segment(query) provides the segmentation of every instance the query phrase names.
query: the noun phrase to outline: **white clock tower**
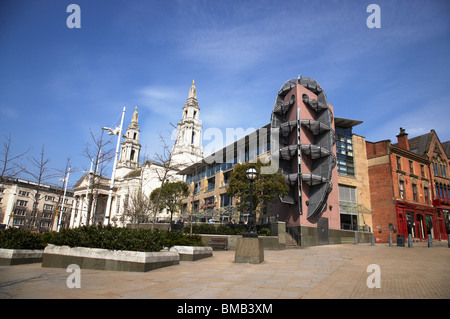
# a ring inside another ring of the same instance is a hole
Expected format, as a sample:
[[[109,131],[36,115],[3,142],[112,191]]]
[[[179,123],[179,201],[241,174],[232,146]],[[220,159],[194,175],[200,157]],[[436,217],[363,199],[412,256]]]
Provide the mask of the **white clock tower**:
[[[203,157],[203,150],[201,144],[202,125],[199,117],[200,109],[198,105],[195,83],[194,80],[190,89],[188,98],[183,108],[182,120],[177,124],[177,138],[173,147],[172,154],[172,161],[182,167],[186,167],[200,161]]]

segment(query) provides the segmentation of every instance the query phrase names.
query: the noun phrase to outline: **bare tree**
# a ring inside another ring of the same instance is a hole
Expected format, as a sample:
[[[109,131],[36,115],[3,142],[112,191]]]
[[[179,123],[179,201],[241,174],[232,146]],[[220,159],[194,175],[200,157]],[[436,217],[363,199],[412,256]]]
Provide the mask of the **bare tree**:
[[[25,171],[24,166],[17,161],[24,156],[30,149],[22,153],[16,154],[11,154],[11,133],[10,135],[5,136],[5,140],[2,145],[0,156],[1,173],[0,178],[2,182],[4,177],[16,177],[21,173]]]
[[[25,173],[29,175],[36,182],[33,207],[31,216],[28,227],[32,227],[34,221],[38,220],[38,212],[39,214],[38,206],[40,198],[40,191],[43,184],[57,176],[48,165],[50,160],[46,157],[45,152],[45,148],[42,144],[42,149],[38,157],[32,157],[28,159],[31,165],[31,169],[25,169]]]
[[[133,192],[129,198],[128,206],[124,213],[125,216],[131,219],[132,222],[136,221],[138,225],[142,220],[147,219],[149,215],[151,207],[151,202],[149,196],[144,193],[141,186]]]
[[[114,156],[114,150],[111,146],[111,139],[104,135],[104,130],[101,130],[100,135],[96,135],[90,129],[91,144],[87,144],[83,155],[87,157],[90,161],[94,170],[89,172],[90,176],[88,188],[89,189],[88,193],[87,214],[86,225],[90,225],[94,195],[94,191],[98,189],[101,183],[101,179],[104,175],[106,168],[113,158]]]
[[[156,220],[156,213],[160,210],[161,202],[161,195],[163,188],[164,184],[169,181],[169,179],[177,173],[181,168],[185,166],[184,163],[178,163],[173,160],[173,156],[171,147],[167,143],[164,137],[161,134],[159,135],[162,146],[162,153],[156,153],[154,157],[155,162],[160,164],[154,168],[156,174],[160,182],[160,186],[156,196],[154,196],[153,202],[154,206],[153,211],[153,215],[152,230],[154,229],[154,225]]]

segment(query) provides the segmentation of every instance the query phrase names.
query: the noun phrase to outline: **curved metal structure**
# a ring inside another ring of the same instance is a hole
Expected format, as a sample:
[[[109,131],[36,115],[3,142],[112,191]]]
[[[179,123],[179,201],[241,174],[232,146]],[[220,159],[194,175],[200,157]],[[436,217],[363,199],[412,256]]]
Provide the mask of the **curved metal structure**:
[[[297,193],[299,213],[303,215],[303,195],[307,204],[307,219],[313,223],[317,222],[326,208],[328,196],[333,187],[331,180],[332,176],[332,171],[336,164],[336,157],[333,153],[333,148],[335,141],[335,135],[333,129],[333,114],[327,102],[326,94],[317,82],[313,79],[300,77],[296,79],[290,79],[283,84],[276,97],[271,117],[271,129],[280,131],[279,142],[279,166],[288,183]],[[301,85],[317,96],[317,100],[312,99],[307,93],[298,98],[294,92],[288,99],[288,95],[297,85]],[[313,119],[302,119],[300,109],[301,101],[312,111]],[[307,130],[313,137],[313,141],[301,142],[301,135],[302,129]],[[296,120],[292,120],[294,110],[291,109],[296,105]],[[310,160],[305,164],[302,156],[308,156]],[[297,136],[294,143],[294,131]],[[309,185],[304,189],[302,184]]]

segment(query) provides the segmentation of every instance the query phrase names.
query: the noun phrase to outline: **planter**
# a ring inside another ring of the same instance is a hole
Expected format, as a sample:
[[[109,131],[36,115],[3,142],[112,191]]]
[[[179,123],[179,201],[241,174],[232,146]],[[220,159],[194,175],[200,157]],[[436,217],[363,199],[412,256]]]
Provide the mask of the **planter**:
[[[113,271],[125,271],[144,272],[155,269],[178,264],[180,259],[178,253],[170,251],[166,252],[147,252],[125,251],[113,251],[105,249],[61,246],[49,245],[44,250],[42,262],[42,267],[61,268],[66,268],[72,264],[76,264],[82,269],[110,270]]]
[[[43,256],[43,250],[36,250],[14,249],[6,249],[0,248],[0,265],[13,265],[33,263],[41,263]]]
[[[186,246],[172,246],[169,251],[172,252],[177,252],[181,261],[193,261],[213,256],[213,251],[211,247]]]

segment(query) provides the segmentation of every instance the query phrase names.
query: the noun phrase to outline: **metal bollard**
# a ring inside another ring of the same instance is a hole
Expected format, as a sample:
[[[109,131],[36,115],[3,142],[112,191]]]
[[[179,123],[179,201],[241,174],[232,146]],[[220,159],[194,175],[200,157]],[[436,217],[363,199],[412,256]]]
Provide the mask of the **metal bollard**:
[[[392,233],[389,233],[389,246],[392,247],[393,246],[392,239]]]
[[[412,235],[410,234],[408,234],[408,247],[412,248],[413,246]]]
[[[374,246],[375,244],[375,242],[374,233],[371,233],[371,245]]]
[[[428,247],[432,247],[433,246],[431,236],[432,235],[428,234]]]

